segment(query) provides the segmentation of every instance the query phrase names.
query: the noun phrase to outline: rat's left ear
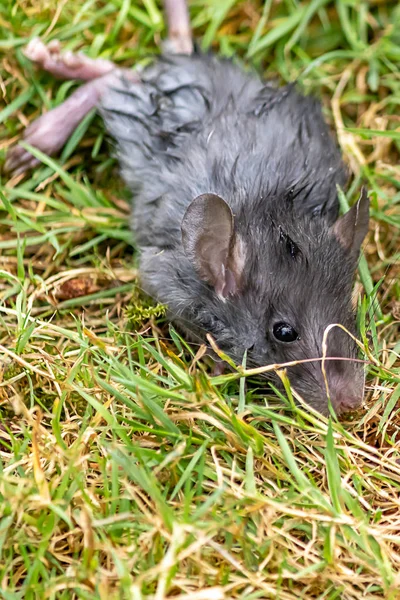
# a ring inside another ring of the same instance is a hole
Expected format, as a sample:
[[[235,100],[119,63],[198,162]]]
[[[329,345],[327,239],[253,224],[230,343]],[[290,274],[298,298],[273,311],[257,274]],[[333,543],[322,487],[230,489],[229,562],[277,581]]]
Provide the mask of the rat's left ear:
[[[208,193],[196,197],[188,207],[181,223],[182,241],[186,255],[190,259],[200,278],[213,286],[218,296],[224,299],[230,295],[236,293],[240,288],[244,264],[244,247],[234,230],[234,219],[232,211],[228,205],[222,198],[215,194]]]
[[[335,236],[344,249],[357,258],[362,243],[368,231],[369,221],[369,199],[365,187],[363,187],[358,201],[352,206],[350,210],[337,220],[332,227]]]

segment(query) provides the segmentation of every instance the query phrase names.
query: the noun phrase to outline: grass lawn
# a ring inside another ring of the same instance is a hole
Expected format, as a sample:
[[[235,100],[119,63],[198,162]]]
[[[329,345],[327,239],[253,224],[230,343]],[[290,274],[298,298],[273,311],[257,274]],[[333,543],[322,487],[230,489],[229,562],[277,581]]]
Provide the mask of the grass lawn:
[[[232,599],[329,600],[400,599],[400,285],[399,281],[400,203],[400,7],[397,1],[373,0],[243,0],[193,0],[189,5],[195,35],[202,44],[282,82],[298,79],[302,89],[320,96],[352,174],[349,190],[340,196],[343,207],[354,201],[364,180],[372,200],[370,232],[360,264],[356,289],[359,305],[360,338],[369,365],[364,409],[345,422],[329,420],[293,405],[290,396],[277,395],[239,372],[212,378],[198,348],[189,348],[165,320],[163,307],[152,305],[140,292],[128,224],[129,204],[99,118],[90,113],[59,156],[24,176],[0,180],[0,599],[144,599],[215,600]],[[36,71],[21,52],[29,37],[59,38],[66,48],[108,58],[125,65],[144,64],[159,52],[165,29],[161,6],[153,0],[0,0],[0,163],[29,121],[61,102],[75,86]]]

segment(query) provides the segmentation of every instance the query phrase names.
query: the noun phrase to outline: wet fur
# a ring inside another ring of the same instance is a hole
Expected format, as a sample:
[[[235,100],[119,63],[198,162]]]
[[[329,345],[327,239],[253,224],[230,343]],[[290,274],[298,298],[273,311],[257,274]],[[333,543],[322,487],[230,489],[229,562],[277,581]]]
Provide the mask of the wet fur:
[[[338,216],[337,184],[345,185],[346,173],[338,148],[325,123],[318,100],[298,93],[293,85],[276,88],[241,70],[228,61],[200,54],[189,57],[179,56],[164,57],[142,73],[142,84],[123,82],[107,92],[102,104],[102,113],[108,130],[114,138],[122,175],[134,196],[132,224],[136,244],[140,251],[140,268],[143,287],[157,300],[168,304],[172,317],[198,339],[204,339],[205,332],[210,332],[219,346],[239,362],[249,347],[249,362],[259,365],[321,356],[323,331],[332,322],[339,322],[354,331],[354,318],[350,300],[356,257],[345,252],[332,232],[331,226]],[[212,192],[224,198],[234,212],[236,232],[244,245],[245,267],[240,293],[223,301],[197,274],[182,248],[181,224],[184,213],[193,198],[206,192]],[[320,363],[313,363],[290,370],[292,383],[305,399],[322,412],[328,411]],[[362,390],[363,370],[357,363],[332,361],[328,365],[331,381],[350,382]],[[336,331],[330,335],[329,356],[356,357],[356,347],[345,333]],[[301,339],[295,344],[277,343],[272,334],[272,325],[278,321],[287,321],[297,329]]]

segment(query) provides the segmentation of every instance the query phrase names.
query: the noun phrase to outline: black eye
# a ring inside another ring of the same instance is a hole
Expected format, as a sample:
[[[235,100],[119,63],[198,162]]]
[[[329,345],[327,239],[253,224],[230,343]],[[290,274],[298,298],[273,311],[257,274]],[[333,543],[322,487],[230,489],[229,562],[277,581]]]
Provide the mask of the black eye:
[[[293,342],[299,339],[299,336],[295,329],[289,324],[282,322],[278,322],[273,327],[273,333],[276,339],[282,342]]]

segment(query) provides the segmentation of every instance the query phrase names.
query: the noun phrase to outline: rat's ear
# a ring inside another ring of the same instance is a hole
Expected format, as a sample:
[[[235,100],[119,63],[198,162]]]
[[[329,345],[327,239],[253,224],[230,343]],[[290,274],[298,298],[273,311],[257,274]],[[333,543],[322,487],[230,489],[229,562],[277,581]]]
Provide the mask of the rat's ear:
[[[244,257],[243,246],[235,234],[234,227],[234,219],[231,209],[222,198],[215,194],[208,193],[196,197],[189,206],[183,218],[181,226],[183,246],[186,254],[193,264],[200,277],[214,287],[218,295],[223,298],[235,293],[239,290],[244,263]]]
[[[351,209],[336,221],[333,226],[333,232],[337,239],[344,249],[355,256],[358,256],[361,245],[368,231],[369,219],[369,199],[365,188],[363,186],[359,199],[351,208]]]

